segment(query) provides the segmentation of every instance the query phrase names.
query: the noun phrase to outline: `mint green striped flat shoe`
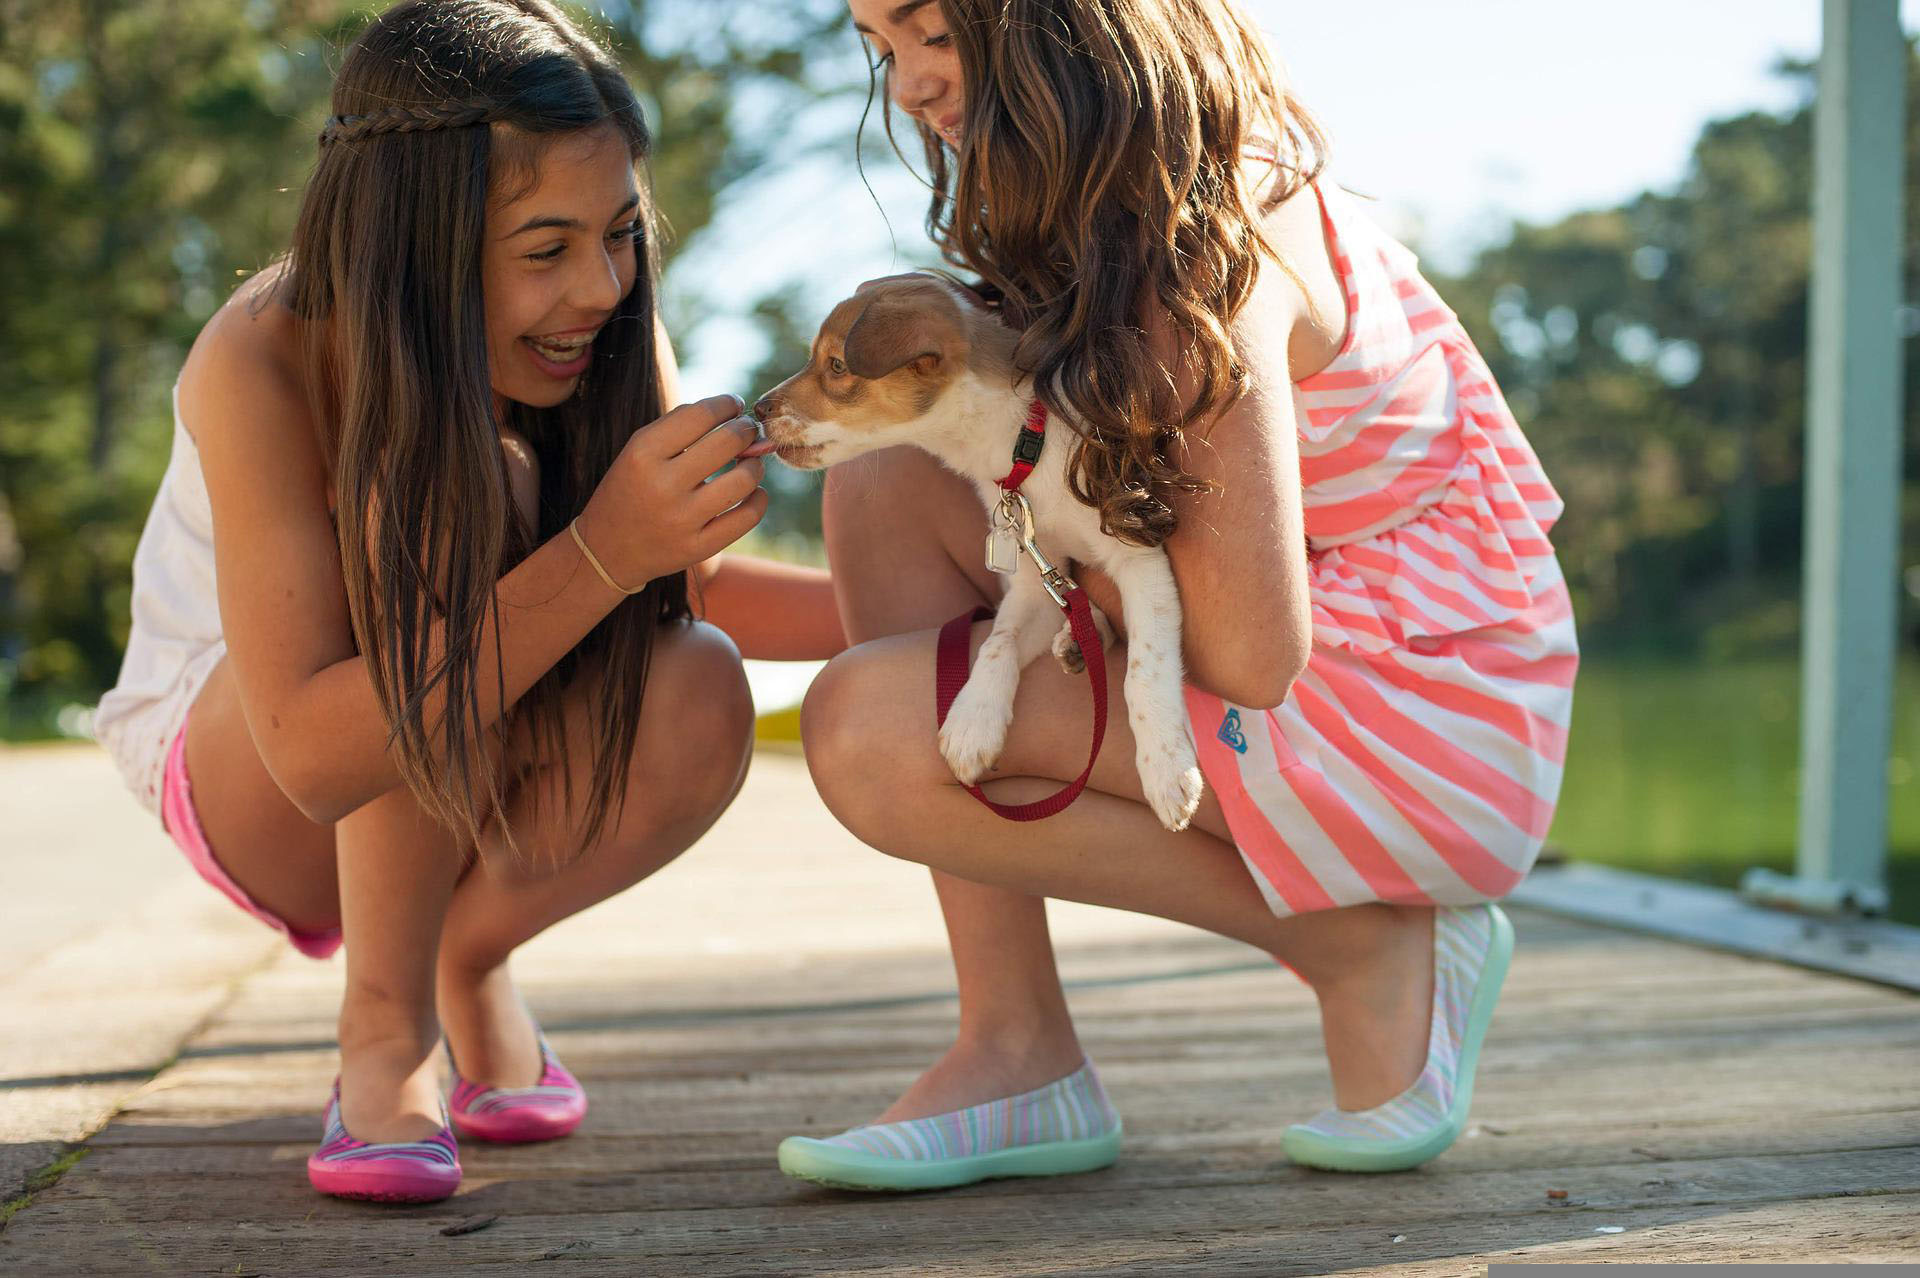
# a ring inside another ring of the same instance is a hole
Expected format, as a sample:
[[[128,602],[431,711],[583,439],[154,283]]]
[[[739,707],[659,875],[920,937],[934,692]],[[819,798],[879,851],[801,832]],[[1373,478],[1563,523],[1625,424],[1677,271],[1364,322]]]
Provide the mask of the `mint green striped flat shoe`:
[[[1118,1159],[1123,1127],[1089,1061],[1072,1074],[1032,1091],[935,1116],[859,1127],[825,1139],[787,1137],[778,1148],[779,1167],[786,1175],[835,1188],[874,1191],[911,1191],[956,1187],[992,1178],[1065,1175],[1102,1169]]]
[[[1497,906],[1490,903],[1461,909],[1442,906],[1435,914],[1435,977],[1428,1057],[1423,1073],[1408,1090],[1377,1107],[1360,1111],[1326,1110],[1306,1122],[1288,1127],[1282,1135],[1282,1149],[1296,1163],[1327,1170],[1354,1172],[1382,1172],[1409,1169],[1430,1160],[1452,1146],[1464,1129],[1472,1097],[1478,1056],[1512,957],[1514,938],[1511,922]]]

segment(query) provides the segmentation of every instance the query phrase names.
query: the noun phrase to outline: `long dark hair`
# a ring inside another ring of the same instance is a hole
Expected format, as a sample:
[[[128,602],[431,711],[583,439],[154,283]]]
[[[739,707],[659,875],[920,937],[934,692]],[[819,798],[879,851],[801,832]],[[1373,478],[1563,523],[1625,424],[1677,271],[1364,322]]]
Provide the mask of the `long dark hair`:
[[[354,638],[369,669],[401,776],[427,812],[477,842],[490,814],[517,850],[503,807],[510,783],[489,766],[476,689],[482,625],[492,616],[499,659],[497,580],[576,515],[632,431],[663,411],[654,323],[657,252],[648,202],[642,203],[638,280],[595,341],[593,363],[569,401],[540,411],[512,402],[499,420],[489,379],[481,264],[487,202],[513,200],[532,180],[539,146],[557,136],[611,123],[639,165],[651,148],[639,103],[613,61],[547,0],[410,0],[381,13],[350,47],[336,77],[316,167],[303,197],[281,294],[305,323],[309,379],[337,488],[339,548]],[[577,853],[619,817],[655,630],[688,615],[685,574],[671,575],[622,603],[499,720],[500,741],[529,740],[536,761],[568,768],[561,690],[589,657],[605,676],[592,699],[593,775]],[[525,527],[512,511],[499,433],[505,427],[525,435],[542,463],[537,527]],[[442,688],[444,711],[428,723],[426,699]],[[444,645],[429,643],[436,609],[445,620]]]
[[[1173,496],[1206,487],[1177,463],[1181,433],[1231,405],[1243,388],[1228,332],[1268,259],[1293,274],[1262,233],[1263,198],[1246,170],[1249,147],[1270,155],[1280,176],[1269,201],[1282,202],[1314,179],[1324,165],[1325,139],[1312,115],[1288,88],[1261,35],[1231,0],[938,0],[956,45],[965,87],[964,142],[956,155],[922,125],[933,190],[927,230],[950,264],[977,275],[1023,333],[1015,360],[1041,393],[1064,401],[1085,425],[1068,470],[1077,497],[1100,511],[1103,530],[1137,544],[1157,545],[1174,531]],[[1141,321],[1149,304],[1165,313],[1177,351],[1175,369],[1156,354]],[[1198,380],[1190,398],[1175,390],[1179,366]]]

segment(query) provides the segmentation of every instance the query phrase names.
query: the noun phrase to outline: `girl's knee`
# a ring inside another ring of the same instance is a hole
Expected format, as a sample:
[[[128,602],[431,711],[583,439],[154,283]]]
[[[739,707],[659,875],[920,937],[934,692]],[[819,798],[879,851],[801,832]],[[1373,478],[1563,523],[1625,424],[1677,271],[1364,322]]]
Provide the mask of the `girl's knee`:
[[[639,782],[657,788],[661,768],[692,768],[696,775],[685,778],[690,799],[712,788],[731,798],[753,738],[754,708],[742,661],[732,641],[720,630],[701,621],[657,636],[652,669],[642,710],[643,720],[657,716],[659,731],[645,735],[658,746],[651,753],[661,757],[634,759]]]
[[[804,696],[801,709],[801,735],[803,751],[814,780],[823,795],[855,770],[849,766],[858,750],[856,725],[852,722],[858,699],[859,667],[863,656],[854,648],[831,659],[811,683]]]
[[[814,680],[803,701],[801,719],[803,749],[815,786],[829,810],[853,833],[871,842],[880,836],[889,807],[900,802],[913,783],[904,764],[912,756],[900,734],[890,732],[886,707],[897,704],[898,690],[884,686],[884,667],[869,654],[855,648],[833,659]]]
[[[737,739],[751,730],[754,710],[743,662],[736,646],[724,632],[708,623],[695,621],[675,638],[675,695],[682,720],[712,734],[713,743]]]

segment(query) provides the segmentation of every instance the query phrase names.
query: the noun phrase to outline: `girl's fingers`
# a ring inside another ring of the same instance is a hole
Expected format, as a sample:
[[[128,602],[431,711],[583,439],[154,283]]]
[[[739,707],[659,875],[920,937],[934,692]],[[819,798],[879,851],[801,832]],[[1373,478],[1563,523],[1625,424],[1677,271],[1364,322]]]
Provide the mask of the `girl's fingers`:
[[[764,516],[770,499],[765,489],[756,487],[747,495],[746,499],[726,510],[707,523],[702,534],[704,548],[702,558],[718,553],[753,529]]]
[[[709,397],[677,408],[641,429],[642,446],[656,458],[662,460],[679,455],[713,431],[715,427],[737,417],[745,411],[744,402],[737,396],[729,394]]]
[[[698,497],[701,513],[709,519],[746,499],[749,494],[759,488],[764,478],[765,462],[757,457],[739,461],[731,470],[708,481],[700,491]]]
[[[738,457],[760,437],[759,424],[750,418],[736,417],[717,426],[687,447],[671,464],[675,469],[678,481],[691,487]]]

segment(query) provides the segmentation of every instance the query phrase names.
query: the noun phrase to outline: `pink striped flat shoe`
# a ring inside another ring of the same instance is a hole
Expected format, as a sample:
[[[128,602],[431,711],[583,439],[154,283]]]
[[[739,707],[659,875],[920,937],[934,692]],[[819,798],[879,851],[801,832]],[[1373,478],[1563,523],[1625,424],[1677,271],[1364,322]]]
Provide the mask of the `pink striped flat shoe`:
[[[456,1140],[443,1115],[442,1129],[428,1140],[372,1144],[350,1136],[341,1118],[339,1081],[336,1077],[325,1115],[325,1134],[321,1145],[307,1161],[309,1181],[317,1191],[337,1197],[395,1203],[425,1203],[447,1199],[460,1186],[462,1176]]]
[[[450,1100],[451,1122],[461,1136],[488,1142],[517,1143],[544,1141],[566,1136],[577,1128],[587,1112],[587,1098],[581,1085],[561,1063],[543,1034],[538,1037],[544,1072],[533,1086],[516,1088],[485,1088],[464,1078],[453,1063],[454,1084]]]

